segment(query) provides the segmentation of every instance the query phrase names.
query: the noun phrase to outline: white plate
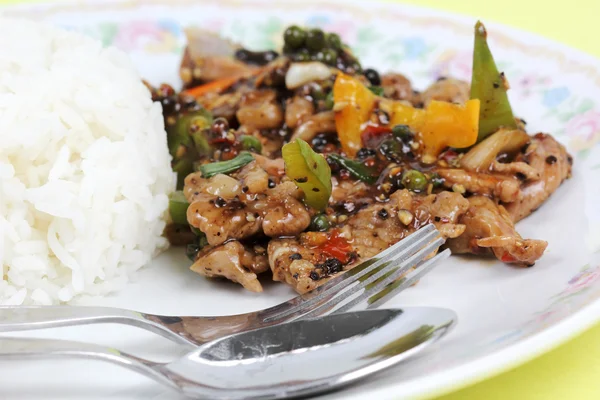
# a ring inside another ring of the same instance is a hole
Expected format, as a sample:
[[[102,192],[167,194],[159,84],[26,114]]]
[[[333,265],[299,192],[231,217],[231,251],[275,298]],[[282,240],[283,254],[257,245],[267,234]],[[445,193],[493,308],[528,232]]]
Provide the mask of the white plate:
[[[523,236],[549,241],[547,253],[532,269],[515,269],[495,261],[456,256],[393,301],[392,305],[426,305],[451,307],[461,317],[457,328],[434,349],[362,384],[327,398],[398,398],[431,396],[479,380],[529,359],[568,339],[598,320],[600,309],[600,104],[600,62],[590,56],[530,34],[489,23],[488,28],[493,53],[511,82],[510,96],[517,114],[527,120],[529,131],[550,132],[567,144],[575,157],[574,174],[538,211],[517,226]],[[474,19],[400,5],[326,1],[312,2],[214,0],[200,3],[186,0],[129,1],[25,5],[9,9],[7,13],[38,18],[94,35],[127,51],[138,65],[143,75],[154,83],[165,81],[177,84],[177,66],[184,41],[180,26],[199,25],[236,39],[252,48],[270,48],[280,45],[282,29],[288,24],[315,25],[340,33],[354,47],[364,64],[382,70],[395,69],[406,73],[420,89],[442,74],[469,80]],[[268,284],[264,294],[254,294],[232,284],[210,282],[187,270],[189,263],[179,248],[164,254],[141,271],[122,293],[89,303],[126,307],[154,313],[214,315],[245,312],[271,306],[294,295],[284,284]],[[0,386],[4,398],[129,398],[133,399],[174,398],[172,393],[136,374],[94,362],[61,362],[0,364]],[[132,328],[97,326],[49,332],[59,337],[94,340],[132,351],[151,347],[164,354],[174,351],[173,345]]]

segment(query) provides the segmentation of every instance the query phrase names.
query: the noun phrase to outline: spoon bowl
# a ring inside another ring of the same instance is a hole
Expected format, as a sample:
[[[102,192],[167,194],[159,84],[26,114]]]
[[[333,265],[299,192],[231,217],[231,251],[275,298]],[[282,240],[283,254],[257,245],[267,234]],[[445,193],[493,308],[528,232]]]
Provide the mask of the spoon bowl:
[[[170,376],[177,376],[176,384],[186,395],[212,398],[245,399],[271,399],[306,395],[330,390],[353,382],[402,361],[420,351],[447,333],[456,321],[456,314],[448,309],[428,307],[415,307],[400,309],[385,309],[351,312],[264,328],[223,338],[202,346],[197,350],[178,360],[163,366],[161,371]]]

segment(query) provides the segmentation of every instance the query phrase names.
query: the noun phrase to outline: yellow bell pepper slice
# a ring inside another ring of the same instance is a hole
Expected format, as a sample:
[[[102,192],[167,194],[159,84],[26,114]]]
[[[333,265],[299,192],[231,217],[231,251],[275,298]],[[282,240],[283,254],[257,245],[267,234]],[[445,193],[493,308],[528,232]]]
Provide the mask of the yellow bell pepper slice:
[[[407,125],[416,133],[416,137],[420,145],[419,152],[424,163],[433,163],[441,151],[446,147],[465,148],[476,143],[478,134],[480,103],[478,99],[469,100],[463,105],[440,101],[433,101],[424,109],[415,108],[406,103],[387,99],[379,98],[379,108],[386,111],[390,114],[390,127],[397,125]],[[344,74],[339,73],[334,86],[334,110],[336,110],[336,127],[343,150],[352,157],[362,147],[361,134],[364,128],[364,124],[369,121],[372,112],[377,98],[374,94],[357,79]]]
[[[353,157],[362,146],[361,134],[363,130],[363,124],[368,121],[373,109],[375,102],[375,95],[357,79],[339,71],[334,84],[333,93],[336,129],[343,150],[348,156]]]
[[[480,103],[478,99],[468,100],[464,105],[460,105],[442,101],[431,101],[426,109],[416,109],[404,104],[396,104],[393,108],[393,113],[390,119],[390,125],[393,126],[401,124],[408,125],[416,134],[420,147],[419,152],[424,163],[433,163],[442,150],[447,147],[466,148],[476,143],[478,134]]]

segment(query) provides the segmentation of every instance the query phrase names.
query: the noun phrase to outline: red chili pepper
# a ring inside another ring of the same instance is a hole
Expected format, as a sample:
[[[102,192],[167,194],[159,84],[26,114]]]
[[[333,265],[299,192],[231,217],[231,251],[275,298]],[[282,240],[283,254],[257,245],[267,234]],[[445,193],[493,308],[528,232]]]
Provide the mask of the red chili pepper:
[[[451,149],[449,149],[447,150],[441,154],[440,154],[439,158],[444,160],[449,163],[453,162],[458,156],[458,153],[455,151]]]
[[[370,148],[377,148],[386,135],[391,133],[391,127],[385,126],[375,125],[369,122],[365,127],[361,134],[361,138],[363,146]]]
[[[232,143],[231,142],[229,139],[225,138],[215,138],[217,139],[213,139],[209,142],[212,144],[228,143]]]
[[[516,259],[512,255],[508,253],[504,253],[501,258],[501,262],[502,261],[506,263],[514,262]]]
[[[391,132],[391,128],[388,126],[382,126],[378,125],[368,124],[364,129],[362,133],[364,135],[376,135],[378,136],[387,133]]]
[[[369,122],[362,131],[361,136],[363,143],[367,140],[375,138],[391,132],[391,128],[388,126],[375,125]]]
[[[334,230],[326,243],[318,247],[324,253],[325,253],[331,257],[336,258],[345,264],[349,261],[350,255],[352,251],[352,247],[345,238],[339,236],[339,231]]]

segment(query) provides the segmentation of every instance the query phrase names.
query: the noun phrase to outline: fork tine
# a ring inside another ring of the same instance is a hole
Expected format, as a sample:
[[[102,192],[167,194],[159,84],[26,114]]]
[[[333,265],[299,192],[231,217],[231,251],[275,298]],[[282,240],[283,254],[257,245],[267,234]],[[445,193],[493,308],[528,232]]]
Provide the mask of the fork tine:
[[[429,272],[438,265],[441,260],[448,258],[451,254],[451,250],[447,249],[432,258],[423,262],[415,268],[415,270],[410,273],[403,279],[393,282],[385,287],[383,290],[373,295],[369,294],[368,303],[369,301],[368,309],[379,307],[399,293],[412,285],[423,276]]]
[[[271,322],[276,319],[287,318],[292,315],[296,315],[304,313],[322,304],[338,294],[342,290],[383,265],[393,259],[398,258],[406,259],[411,256],[421,247],[439,234],[433,224],[429,224],[414,233],[370,259],[362,263],[341,275],[333,279],[309,293],[302,296],[298,296],[299,302],[292,307],[288,307],[265,318],[264,322]]]
[[[352,279],[353,281],[358,279],[365,275],[373,269],[389,260],[401,251],[408,251],[415,248],[428,239],[434,237],[438,234],[433,224],[428,224],[399,242],[395,245],[391,246],[380,253],[376,256],[364,262],[365,266],[360,265],[343,274],[338,278],[331,280],[319,288],[324,291],[332,289],[341,289],[340,285],[347,280]],[[366,268],[372,266],[371,270]]]
[[[375,293],[382,291],[387,286],[399,278],[412,268],[416,266],[420,263],[430,254],[438,248],[444,243],[444,239],[438,237],[438,239],[426,246],[402,264],[397,267],[393,267],[386,269],[385,273],[380,274],[380,279],[376,279],[376,284],[369,288],[365,285],[363,293],[357,296],[347,303],[335,310],[334,313],[339,313],[347,311],[370,297]]]
[[[332,279],[323,285],[308,293],[297,297],[270,309],[270,314],[264,318],[264,322],[269,322],[275,319],[285,318],[289,315],[301,312],[301,310],[309,310],[316,305],[328,300],[342,290],[367,274],[375,270],[390,259],[399,252],[406,257],[415,253],[422,245],[433,238],[438,234],[433,224],[429,224],[401,241],[380,253],[376,256],[362,263],[337,277]]]
[[[303,316],[303,318],[313,317],[326,314],[330,310],[346,300],[359,291],[364,289],[363,293],[350,300],[349,302],[334,310],[335,313],[346,311],[368,298],[374,293],[379,292],[389,284],[405,273],[411,268],[420,263],[426,256],[430,254],[438,248],[444,243],[444,239],[440,238],[428,244],[406,260],[399,262],[395,260],[390,261],[389,264],[365,280],[340,293],[335,299],[335,304],[325,304],[312,310]],[[371,288],[367,288],[372,282],[378,282]]]

